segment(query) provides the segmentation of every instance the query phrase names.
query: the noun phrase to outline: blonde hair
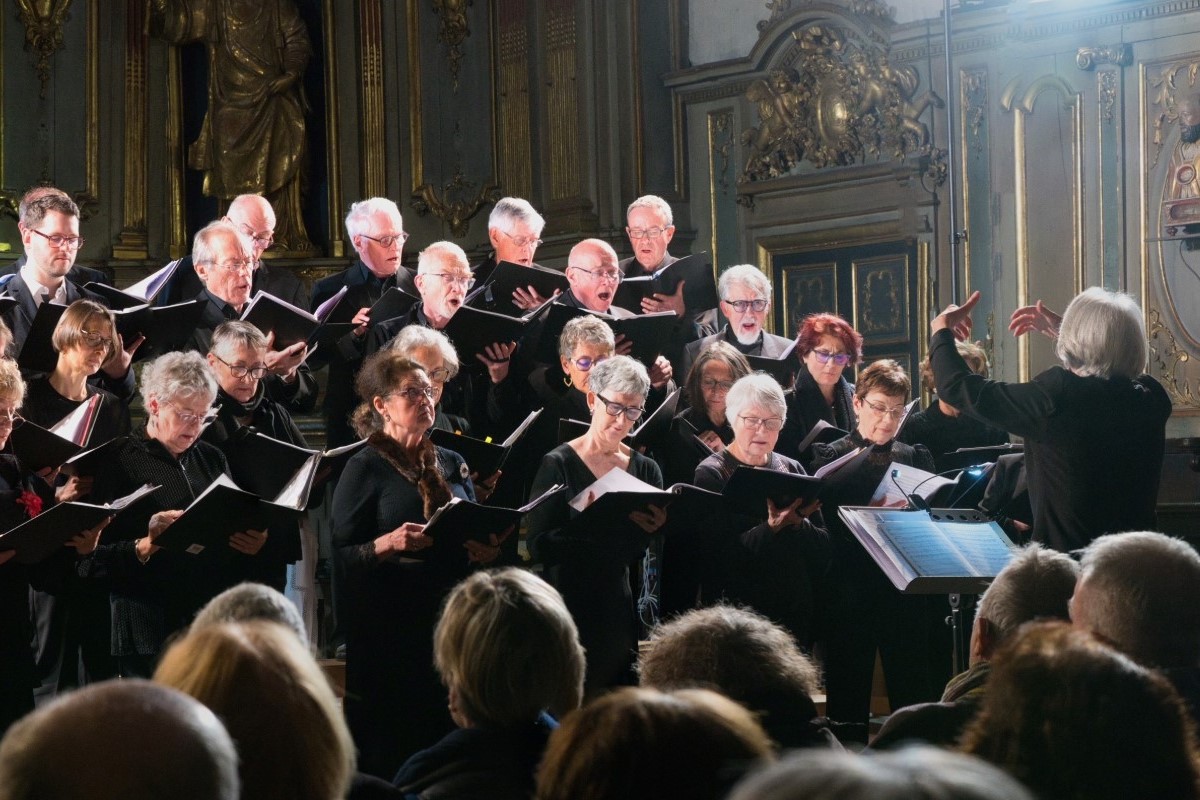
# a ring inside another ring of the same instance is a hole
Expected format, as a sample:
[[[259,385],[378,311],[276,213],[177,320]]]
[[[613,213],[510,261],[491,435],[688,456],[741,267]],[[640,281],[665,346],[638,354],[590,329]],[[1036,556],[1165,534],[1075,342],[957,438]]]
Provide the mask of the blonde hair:
[[[14,407],[20,407],[24,399],[26,387],[16,362],[6,358],[0,358],[0,399],[12,400]]]
[[[354,746],[335,695],[319,666],[294,632],[274,622],[256,621],[203,626],[192,630],[167,650],[154,674],[155,682],[181,690],[208,706],[222,721],[237,744],[243,797],[259,800],[329,800],[344,797],[355,769]]]
[[[70,348],[79,344],[83,337],[83,333],[92,319],[97,318],[102,319],[109,327],[109,335],[114,341],[107,349],[109,353],[113,351],[117,330],[115,318],[111,310],[94,301],[82,299],[70,304],[59,320],[52,334],[51,342],[56,352],[61,353]],[[98,333],[96,330],[88,333]]]

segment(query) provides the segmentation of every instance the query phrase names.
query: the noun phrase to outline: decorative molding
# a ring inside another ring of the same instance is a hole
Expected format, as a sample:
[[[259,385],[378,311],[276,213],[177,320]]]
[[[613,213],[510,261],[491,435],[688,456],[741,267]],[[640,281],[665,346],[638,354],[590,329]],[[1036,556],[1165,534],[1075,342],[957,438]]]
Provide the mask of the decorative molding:
[[[165,138],[165,156],[167,164],[168,231],[167,242],[169,257],[173,259],[180,258],[187,254],[189,244],[186,229],[184,189],[185,179],[185,158],[182,137],[183,125],[182,74],[180,47],[167,48],[167,115],[168,121]]]
[[[387,164],[381,0],[360,0],[360,17],[361,103],[360,163],[362,197],[387,196]]]
[[[527,198],[533,196],[531,106],[529,86],[530,66],[529,62],[530,46],[527,16],[529,0],[496,0],[497,34],[498,90],[495,103],[499,145],[497,172],[502,185],[509,194]]]
[[[1103,124],[1110,125],[1115,122],[1115,112],[1118,96],[1118,75],[1116,71],[1110,70],[1105,70],[1097,73],[1097,85],[1100,119]]]
[[[334,0],[322,0],[322,17],[324,49],[324,81],[326,112],[325,118],[327,179],[329,257],[342,258],[346,255],[342,211],[345,207],[341,179],[340,124],[341,117],[338,86],[338,53],[336,42]]]
[[[63,28],[72,0],[15,0],[18,10],[18,18],[25,28],[26,49],[35,55],[35,70],[38,76],[40,85],[39,96],[45,98],[50,75],[50,61],[54,54],[63,44]]]
[[[960,80],[963,104],[963,118],[969,136],[974,139],[978,139],[981,127],[985,123],[988,109],[988,74],[985,68],[974,69],[960,73]],[[977,141],[976,146],[981,147],[982,143]]]
[[[1162,152],[1164,128],[1178,122],[1178,96],[1185,88],[1180,82],[1181,73],[1186,77],[1186,89],[1195,94],[1197,81],[1200,76],[1200,60],[1190,59],[1181,59],[1166,63],[1156,72],[1152,72],[1148,64],[1145,69],[1150,108],[1148,110],[1153,116],[1152,155],[1149,168],[1154,169]]]
[[[457,170],[452,179],[442,186],[442,193],[439,198],[436,187],[429,183],[422,183],[413,193],[412,207],[420,214],[430,213],[447,223],[455,237],[464,237],[467,233],[470,220],[483,206],[496,203],[501,198],[500,185],[488,182],[477,192],[472,195],[471,191],[477,184],[468,180]]]
[[[140,2],[126,3],[124,85],[124,143],[122,228],[112,249],[113,259],[139,260],[148,258],[147,206],[147,128],[148,118],[146,5]]]
[[[1159,309],[1151,307],[1149,311],[1149,326],[1150,362],[1157,371],[1159,380],[1177,405],[1189,406],[1193,408],[1200,408],[1200,392],[1193,388],[1191,380],[1179,376],[1181,368],[1190,363],[1190,354],[1179,345],[1169,326],[1164,323]]]
[[[575,0],[547,0],[545,11],[545,32],[544,46],[547,81],[545,119],[549,150],[545,158],[549,174],[549,198],[551,202],[573,199],[581,196],[582,188],[580,184],[581,170],[577,64],[577,29]]]
[[[728,195],[729,183],[727,176],[733,143],[733,138],[731,131],[733,120],[733,113],[730,108],[709,114],[709,148],[713,174],[717,176],[714,185],[710,187],[714,196],[718,189],[722,195]]]
[[[1077,67],[1082,70],[1091,71],[1101,64],[1110,64],[1120,67],[1125,67],[1132,63],[1132,49],[1130,45],[1123,43],[1092,47],[1082,47],[1077,50],[1075,59]]]
[[[447,46],[447,58],[449,65],[453,91],[458,92],[458,78],[464,54],[462,48],[462,44],[470,34],[469,23],[466,9],[473,4],[473,0],[432,0],[433,12],[440,17],[440,25],[438,39]]]

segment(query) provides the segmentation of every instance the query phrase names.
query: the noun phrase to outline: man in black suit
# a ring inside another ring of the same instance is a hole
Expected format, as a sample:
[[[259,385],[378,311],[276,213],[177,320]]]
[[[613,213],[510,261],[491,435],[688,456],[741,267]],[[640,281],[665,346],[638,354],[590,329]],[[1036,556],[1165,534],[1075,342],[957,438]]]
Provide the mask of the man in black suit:
[[[402,216],[396,204],[390,199],[375,197],[352,204],[345,221],[347,234],[358,256],[357,261],[346,270],[321,280],[313,287],[312,306],[314,310],[346,286],[347,291],[338,308],[357,309],[352,321],[356,328],[337,342],[336,352],[318,349],[312,365],[315,370],[328,364],[327,386],[323,406],[328,447],[340,446],[358,440],[347,420],[358,402],[353,383],[365,353],[370,320],[369,309],[386,292],[397,284],[404,244],[408,236],[403,230]],[[376,325],[386,320],[375,320]]]
[[[110,284],[110,278],[105,272],[78,264],[74,264],[66,278],[80,287],[92,282]],[[20,200],[18,208],[18,219],[24,218],[30,203],[39,198],[48,194],[56,194],[66,197],[70,196],[53,186],[37,186],[27,191]],[[27,256],[23,254],[12,263],[0,269],[0,277],[17,273],[27,262]]]
[[[774,358],[780,357],[792,343],[791,339],[765,332],[762,326],[771,307],[772,287],[770,282],[756,266],[745,264],[728,268],[721,275],[718,282],[719,307],[728,322],[720,331],[688,344],[684,351],[680,373],[685,379],[691,365],[704,348],[717,341],[726,341],[744,354]]]
[[[252,240],[252,255],[254,266],[251,294],[264,291],[299,308],[307,308],[310,302],[306,286],[292,271],[279,266],[272,268],[262,255],[273,245],[276,220],[273,208],[266,199],[258,195],[243,194],[238,196],[231,201],[226,214],[221,220],[232,224],[243,235]],[[195,271],[192,255],[183,258],[174,275],[156,299],[156,305],[169,305],[186,301],[196,296],[203,288],[203,283]]]
[[[499,262],[505,261],[526,266],[534,266],[533,258],[537,248],[542,242],[540,237],[545,224],[544,219],[527,200],[515,197],[504,197],[495,204],[488,218],[488,235],[492,250],[489,257],[472,268],[476,287],[487,283]],[[531,288],[516,289],[511,302],[522,310],[529,310],[542,304],[546,300]]]

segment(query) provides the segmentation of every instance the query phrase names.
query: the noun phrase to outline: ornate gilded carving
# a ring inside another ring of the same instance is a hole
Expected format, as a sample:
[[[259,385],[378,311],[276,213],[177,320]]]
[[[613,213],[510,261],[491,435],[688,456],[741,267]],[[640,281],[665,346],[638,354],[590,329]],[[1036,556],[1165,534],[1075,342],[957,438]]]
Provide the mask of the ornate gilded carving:
[[[1076,66],[1082,70],[1093,70],[1098,64],[1112,64],[1122,68],[1132,63],[1132,49],[1128,44],[1120,43],[1111,45],[1092,47],[1080,47],[1076,53]]]
[[[1150,104],[1154,114],[1152,143],[1154,147],[1151,155],[1150,168],[1155,167],[1161,154],[1163,144],[1164,130],[1178,121],[1179,117],[1177,105],[1179,99],[1195,91],[1197,78],[1200,73],[1200,61],[1177,61],[1166,64],[1157,73],[1147,72],[1147,80],[1152,90]],[[1186,79],[1186,91],[1180,81],[1181,73]]]
[[[550,176],[550,200],[560,200],[577,197],[583,192],[580,183],[581,168],[578,113],[576,8],[574,0],[554,0],[546,5],[545,55],[548,75],[547,100],[548,113],[546,117],[549,143],[548,163]]]
[[[758,108],[760,124],[743,132],[742,141],[751,151],[743,172],[743,183],[783,176],[805,161],[818,168],[862,163],[869,159],[896,159],[929,152],[929,130],[919,118],[930,105],[942,107],[943,101],[931,92],[917,93],[919,77],[912,67],[894,67],[889,61],[886,47],[851,30],[818,23],[792,33],[796,43],[787,61],[791,66],[776,69],[749,84],[744,96]]]
[[[1101,120],[1106,124],[1114,123],[1118,89],[1118,77],[1115,71],[1107,70],[1099,73],[1097,77],[1098,94]]]
[[[443,42],[448,48],[448,59],[453,90],[457,93],[459,72],[463,56],[462,44],[470,34],[467,10],[472,4],[472,0],[433,0],[433,9],[440,19],[439,41]]]
[[[363,196],[387,196],[387,162],[384,99],[382,16],[381,0],[361,0],[359,22],[361,73],[360,84],[361,98],[360,149],[361,189]]]
[[[724,111],[710,115],[710,141],[711,161],[716,178],[716,183],[722,194],[727,194],[729,187],[728,173],[730,157],[734,140],[730,132],[733,120],[732,111]]]
[[[63,46],[63,26],[72,0],[16,0],[19,21],[25,26],[26,48],[34,53],[36,59],[35,68],[40,84],[39,96],[45,98],[50,74],[50,61],[55,52]]]
[[[455,238],[467,235],[469,221],[484,205],[496,203],[501,197],[499,184],[487,183],[478,193],[470,194],[477,184],[467,180],[460,170],[456,170],[453,178],[442,187],[442,194],[439,198],[436,187],[429,183],[424,183],[414,191],[412,206],[420,215],[431,213],[448,224]]]
[[[961,89],[963,96],[964,117],[970,135],[978,151],[982,153],[982,141],[979,137],[979,132],[986,119],[988,98],[988,78],[986,70],[981,69],[962,73]]]
[[[1190,362],[1190,354],[1180,347],[1169,326],[1164,323],[1160,311],[1152,307],[1149,311],[1149,327],[1150,361],[1157,372],[1159,379],[1177,405],[1183,405],[1200,408],[1200,397],[1189,380],[1179,378],[1180,368]]]
[[[531,117],[529,83],[529,61],[530,51],[526,12],[526,0],[497,0],[496,11],[498,22],[498,58],[497,113],[499,148],[498,172],[502,184],[511,195],[529,197],[532,193]]]
[[[771,13],[768,19],[757,22],[757,30],[762,31],[769,27],[789,12],[792,4],[790,0],[766,0],[766,9]]]
[[[122,207],[122,229],[113,248],[113,257],[121,259],[144,259],[148,257],[147,216],[146,144],[147,118],[147,46],[145,6],[139,2],[127,6],[125,30],[125,47],[124,86],[126,114],[125,129],[123,198]]]

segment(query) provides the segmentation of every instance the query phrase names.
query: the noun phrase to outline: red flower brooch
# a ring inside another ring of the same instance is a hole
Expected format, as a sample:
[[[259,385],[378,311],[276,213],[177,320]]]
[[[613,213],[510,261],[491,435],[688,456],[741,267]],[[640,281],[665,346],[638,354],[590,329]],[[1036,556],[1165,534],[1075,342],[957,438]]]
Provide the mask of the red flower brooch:
[[[23,506],[29,518],[37,516],[43,509],[43,502],[40,496],[34,492],[29,490],[24,490],[17,498],[15,502],[19,505]]]

